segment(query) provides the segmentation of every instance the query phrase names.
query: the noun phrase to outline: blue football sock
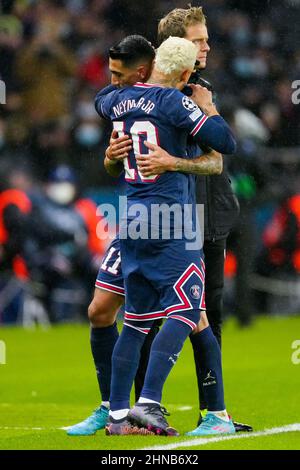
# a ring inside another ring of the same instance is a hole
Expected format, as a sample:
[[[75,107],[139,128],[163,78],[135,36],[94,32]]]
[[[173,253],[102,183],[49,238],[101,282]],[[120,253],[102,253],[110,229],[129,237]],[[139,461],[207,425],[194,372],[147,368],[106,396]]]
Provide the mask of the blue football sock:
[[[200,410],[207,409],[207,406],[206,401],[204,397],[203,384],[204,376],[205,372],[203,371],[202,356],[201,358],[198,350],[197,347],[193,348],[194,358],[197,381],[198,391],[199,408]],[[190,338],[191,340],[191,335]]]
[[[163,326],[153,342],[151,350],[149,362],[146,374],[145,381],[141,394],[141,397],[156,401],[160,403],[161,401],[163,386],[183,346],[184,341],[190,333],[191,329],[188,325],[180,321],[170,318],[169,318]]]
[[[113,325],[102,328],[91,328],[90,340],[92,353],[94,359],[99,387],[102,399],[102,401],[108,401],[110,394],[111,372],[111,361],[113,350],[119,336],[116,322]]]
[[[206,404],[209,411],[219,411],[225,409],[222,371],[221,352],[220,347],[210,327],[207,327],[199,333],[189,335],[192,343],[195,355],[201,364],[201,376],[197,379],[203,384],[203,391]]]
[[[115,346],[112,358],[112,378],[111,385],[110,408],[113,411],[130,408],[130,392],[138,368],[140,357],[140,352],[146,337],[146,335],[128,326],[124,325],[122,332]]]

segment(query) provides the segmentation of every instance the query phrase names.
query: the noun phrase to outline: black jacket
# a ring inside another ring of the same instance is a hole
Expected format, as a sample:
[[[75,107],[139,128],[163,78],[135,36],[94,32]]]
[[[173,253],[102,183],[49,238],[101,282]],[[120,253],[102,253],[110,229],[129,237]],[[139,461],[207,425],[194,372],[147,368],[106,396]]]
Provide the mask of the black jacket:
[[[237,198],[233,192],[225,166],[221,175],[207,176],[198,176],[196,188],[196,200],[197,204],[204,204],[204,213],[205,235],[203,239],[213,241],[219,239],[226,238],[234,225],[239,215],[239,203]],[[189,83],[201,84],[213,93],[213,102],[217,100],[212,85],[201,77],[201,70],[197,69],[190,78]],[[193,157],[198,154],[195,151],[195,144],[190,141],[189,143],[194,154]],[[189,96],[192,94],[187,86],[183,92]]]
[[[198,176],[196,188],[196,198],[197,204],[204,204],[205,238],[205,240],[209,240],[211,241],[227,237],[238,217],[239,213],[239,205],[238,200],[232,190],[229,178],[225,168],[221,175],[207,176]]]

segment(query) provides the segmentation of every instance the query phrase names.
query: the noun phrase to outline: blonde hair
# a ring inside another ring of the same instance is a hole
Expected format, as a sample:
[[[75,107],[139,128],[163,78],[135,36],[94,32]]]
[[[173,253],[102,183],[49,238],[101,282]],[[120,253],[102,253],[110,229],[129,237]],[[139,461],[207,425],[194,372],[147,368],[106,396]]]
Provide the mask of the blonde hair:
[[[160,20],[158,27],[158,44],[160,44],[164,41],[170,36],[183,37],[186,35],[186,29],[190,26],[199,23],[206,25],[206,18],[203,12],[202,7],[193,7],[189,5],[189,8],[185,9],[177,8],[168,13],[165,17]]]
[[[155,69],[167,76],[181,73],[186,70],[193,70],[197,54],[197,47],[190,41],[183,38],[175,37],[170,37],[162,43],[156,52],[155,65]]]

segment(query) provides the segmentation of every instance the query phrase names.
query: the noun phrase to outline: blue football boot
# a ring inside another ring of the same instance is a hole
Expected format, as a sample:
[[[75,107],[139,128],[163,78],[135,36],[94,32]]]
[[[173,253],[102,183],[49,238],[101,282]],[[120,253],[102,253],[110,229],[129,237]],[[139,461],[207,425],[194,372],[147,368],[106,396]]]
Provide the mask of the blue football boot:
[[[185,434],[188,436],[205,436],[212,435],[227,434],[231,434],[236,432],[232,420],[226,421],[223,420],[212,413],[208,412],[202,420],[201,424],[197,428]]]
[[[71,436],[87,436],[95,434],[99,430],[104,429],[107,423],[109,414],[109,410],[104,406],[100,406],[86,419],[83,421],[68,428],[67,434]]]

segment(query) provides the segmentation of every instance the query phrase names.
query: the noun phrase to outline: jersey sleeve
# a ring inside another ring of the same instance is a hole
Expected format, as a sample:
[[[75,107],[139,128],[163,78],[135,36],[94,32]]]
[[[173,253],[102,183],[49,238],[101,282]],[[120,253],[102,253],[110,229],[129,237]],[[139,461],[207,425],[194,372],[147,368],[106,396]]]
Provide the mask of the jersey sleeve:
[[[172,124],[177,127],[185,128],[198,145],[207,146],[221,153],[228,154],[234,153],[236,149],[236,143],[234,137],[230,128],[223,118],[218,115],[210,117],[203,113],[194,101],[190,98],[177,91],[173,96],[171,112],[172,114]],[[174,108],[176,105],[176,111]]]
[[[196,142],[201,146],[207,146],[223,154],[234,154],[236,151],[236,142],[232,132],[230,128],[224,119],[218,115],[207,118],[203,126],[202,126],[192,134]]]
[[[110,93],[118,89],[117,88],[117,87],[113,85],[109,85],[98,92],[95,98],[95,107],[96,111],[100,116],[101,117],[105,119],[109,119],[110,117],[109,112],[110,106],[110,102],[109,97]]]

